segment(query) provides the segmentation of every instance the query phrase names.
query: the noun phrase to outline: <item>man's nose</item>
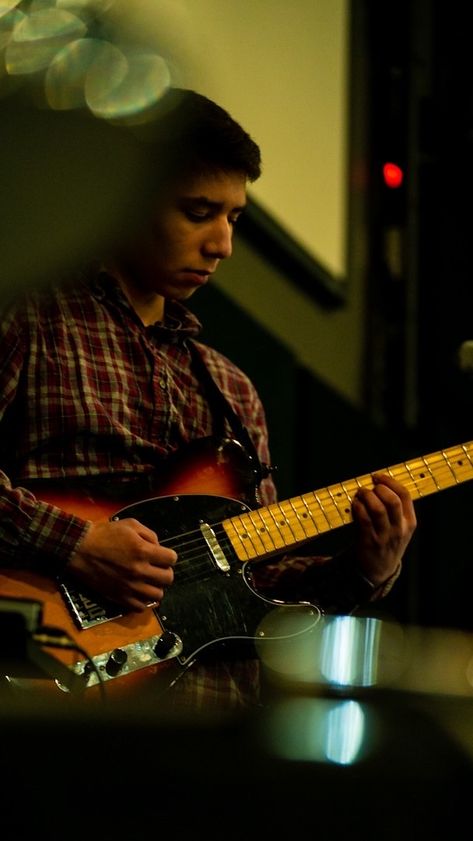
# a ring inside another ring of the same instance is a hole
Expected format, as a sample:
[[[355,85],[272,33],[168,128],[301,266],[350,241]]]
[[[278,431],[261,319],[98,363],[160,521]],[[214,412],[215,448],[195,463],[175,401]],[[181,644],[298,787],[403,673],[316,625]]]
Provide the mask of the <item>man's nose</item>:
[[[233,225],[226,219],[215,224],[209,234],[205,242],[204,246],[206,254],[220,259],[224,259],[230,257],[232,253]]]

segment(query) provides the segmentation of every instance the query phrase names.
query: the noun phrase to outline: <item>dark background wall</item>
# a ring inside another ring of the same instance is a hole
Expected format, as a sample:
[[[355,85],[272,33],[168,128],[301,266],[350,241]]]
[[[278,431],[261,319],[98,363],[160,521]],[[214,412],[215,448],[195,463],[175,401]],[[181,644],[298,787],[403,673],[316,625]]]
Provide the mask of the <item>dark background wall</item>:
[[[471,312],[472,298],[469,250],[471,218],[468,199],[472,180],[472,62],[468,39],[470,18],[467,7],[456,15],[445,3],[417,1],[412,3],[363,4],[370,61],[370,158],[373,172],[379,173],[381,162],[394,159],[404,168],[405,182],[398,192],[388,190],[379,178],[372,178],[369,204],[371,209],[368,324],[366,351],[366,404],[369,415],[378,417],[387,435],[397,432],[405,443],[406,452],[426,453],[472,439],[473,396],[471,375],[460,366],[459,349],[472,336]],[[411,618],[422,623],[472,628],[473,620],[470,599],[472,579],[471,485],[467,484],[423,500],[418,506],[419,526],[416,542],[416,558],[405,585]]]
[[[193,305],[205,324],[204,337],[240,364],[254,379],[266,405],[279,491],[282,498],[470,440],[473,417],[473,376],[459,366],[459,347],[473,335],[471,277],[469,253],[473,126],[473,77],[467,12],[455,15],[442,3],[421,1],[379,4],[354,0],[351,13],[352,89],[352,162],[362,160],[366,177],[362,201],[352,202],[350,223],[355,230],[363,226],[368,244],[365,270],[366,304],[363,315],[365,340],[362,406],[355,407],[307,370],[272,334],[215,288],[207,290]],[[382,608],[406,621],[431,625],[472,628],[473,618],[470,601],[472,571],[471,487],[468,483],[417,502],[418,530],[406,558],[404,577]],[[401,164],[405,180],[398,191],[388,189],[382,178],[382,163],[391,160]],[[351,537],[345,528],[327,538],[335,548]],[[297,270],[287,275],[297,285]],[[320,307],[325,306],[322,289]]]

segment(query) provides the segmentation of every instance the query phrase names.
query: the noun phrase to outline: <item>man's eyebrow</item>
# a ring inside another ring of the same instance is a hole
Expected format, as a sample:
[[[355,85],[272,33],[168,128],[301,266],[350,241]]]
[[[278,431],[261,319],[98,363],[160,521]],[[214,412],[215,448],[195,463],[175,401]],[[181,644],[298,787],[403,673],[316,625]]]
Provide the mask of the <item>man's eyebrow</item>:
[[[223,207],[223,202],[214,201],[203,195],[201,196],[182,196],[180,200],[184,203],[189,203],[202,206],[203,205],[210,209],[217,210]],[[239,205],[232,208],[232,212],[241,212],[245,210],[247,204],[242,204],[244,205]]]

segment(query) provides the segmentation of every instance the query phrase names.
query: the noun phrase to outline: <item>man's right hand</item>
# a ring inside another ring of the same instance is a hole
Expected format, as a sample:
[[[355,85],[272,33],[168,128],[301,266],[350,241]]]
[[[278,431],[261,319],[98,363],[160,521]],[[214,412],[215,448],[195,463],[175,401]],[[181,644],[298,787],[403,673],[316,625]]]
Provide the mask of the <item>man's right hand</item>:
[[[99,594],[131,610],[141,611],[151,604],[159,604],[164,597],[164,588],[172,584],[174,576],[172,568],[178,558],[176,552],[161,545],[155,532],[143,525],[136,519],[129,518],[117,521],[102,521],[91,523],[88,531],[67,564],[68,572]]]

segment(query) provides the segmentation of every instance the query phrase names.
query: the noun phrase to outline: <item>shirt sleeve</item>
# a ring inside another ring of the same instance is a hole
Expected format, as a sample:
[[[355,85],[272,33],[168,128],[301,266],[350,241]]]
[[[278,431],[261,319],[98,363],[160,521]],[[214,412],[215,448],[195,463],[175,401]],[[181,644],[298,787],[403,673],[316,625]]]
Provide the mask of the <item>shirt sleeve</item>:
[[[305,601],[316,604],[326,613],[337,614],[349,614],[360,608],[385,597],[391,589],[401,572],[401,564],[387,580],[376,586],[358,569],[352,549],[348,549],[332,557],[314,555],[310,556],[287,555],[273,562],[255,565],[255,583],[268,597],[287,601]]]
[[[0,564],[4,567],[33,568],[46,574],[56,575],[67,562],[88,528],[88,522],[66,513],[54,506],[37,500],[31,492],[21,487],[13,487],[10,478],[0,469]],[[3,319],[0,337],[0,421],[14,399],[23,369],[23,361],[26,355],[24,334],[18,319],[12,313]]]
[[[45,574],[54,576],[59,574],[88,530],[89,523],[73,515],[67,514],[55,506],[39,501],[27,490],[19,487],[13,489],[8,478],[0,470],[0,562],[2,566],[14,568],[29,568]]]

